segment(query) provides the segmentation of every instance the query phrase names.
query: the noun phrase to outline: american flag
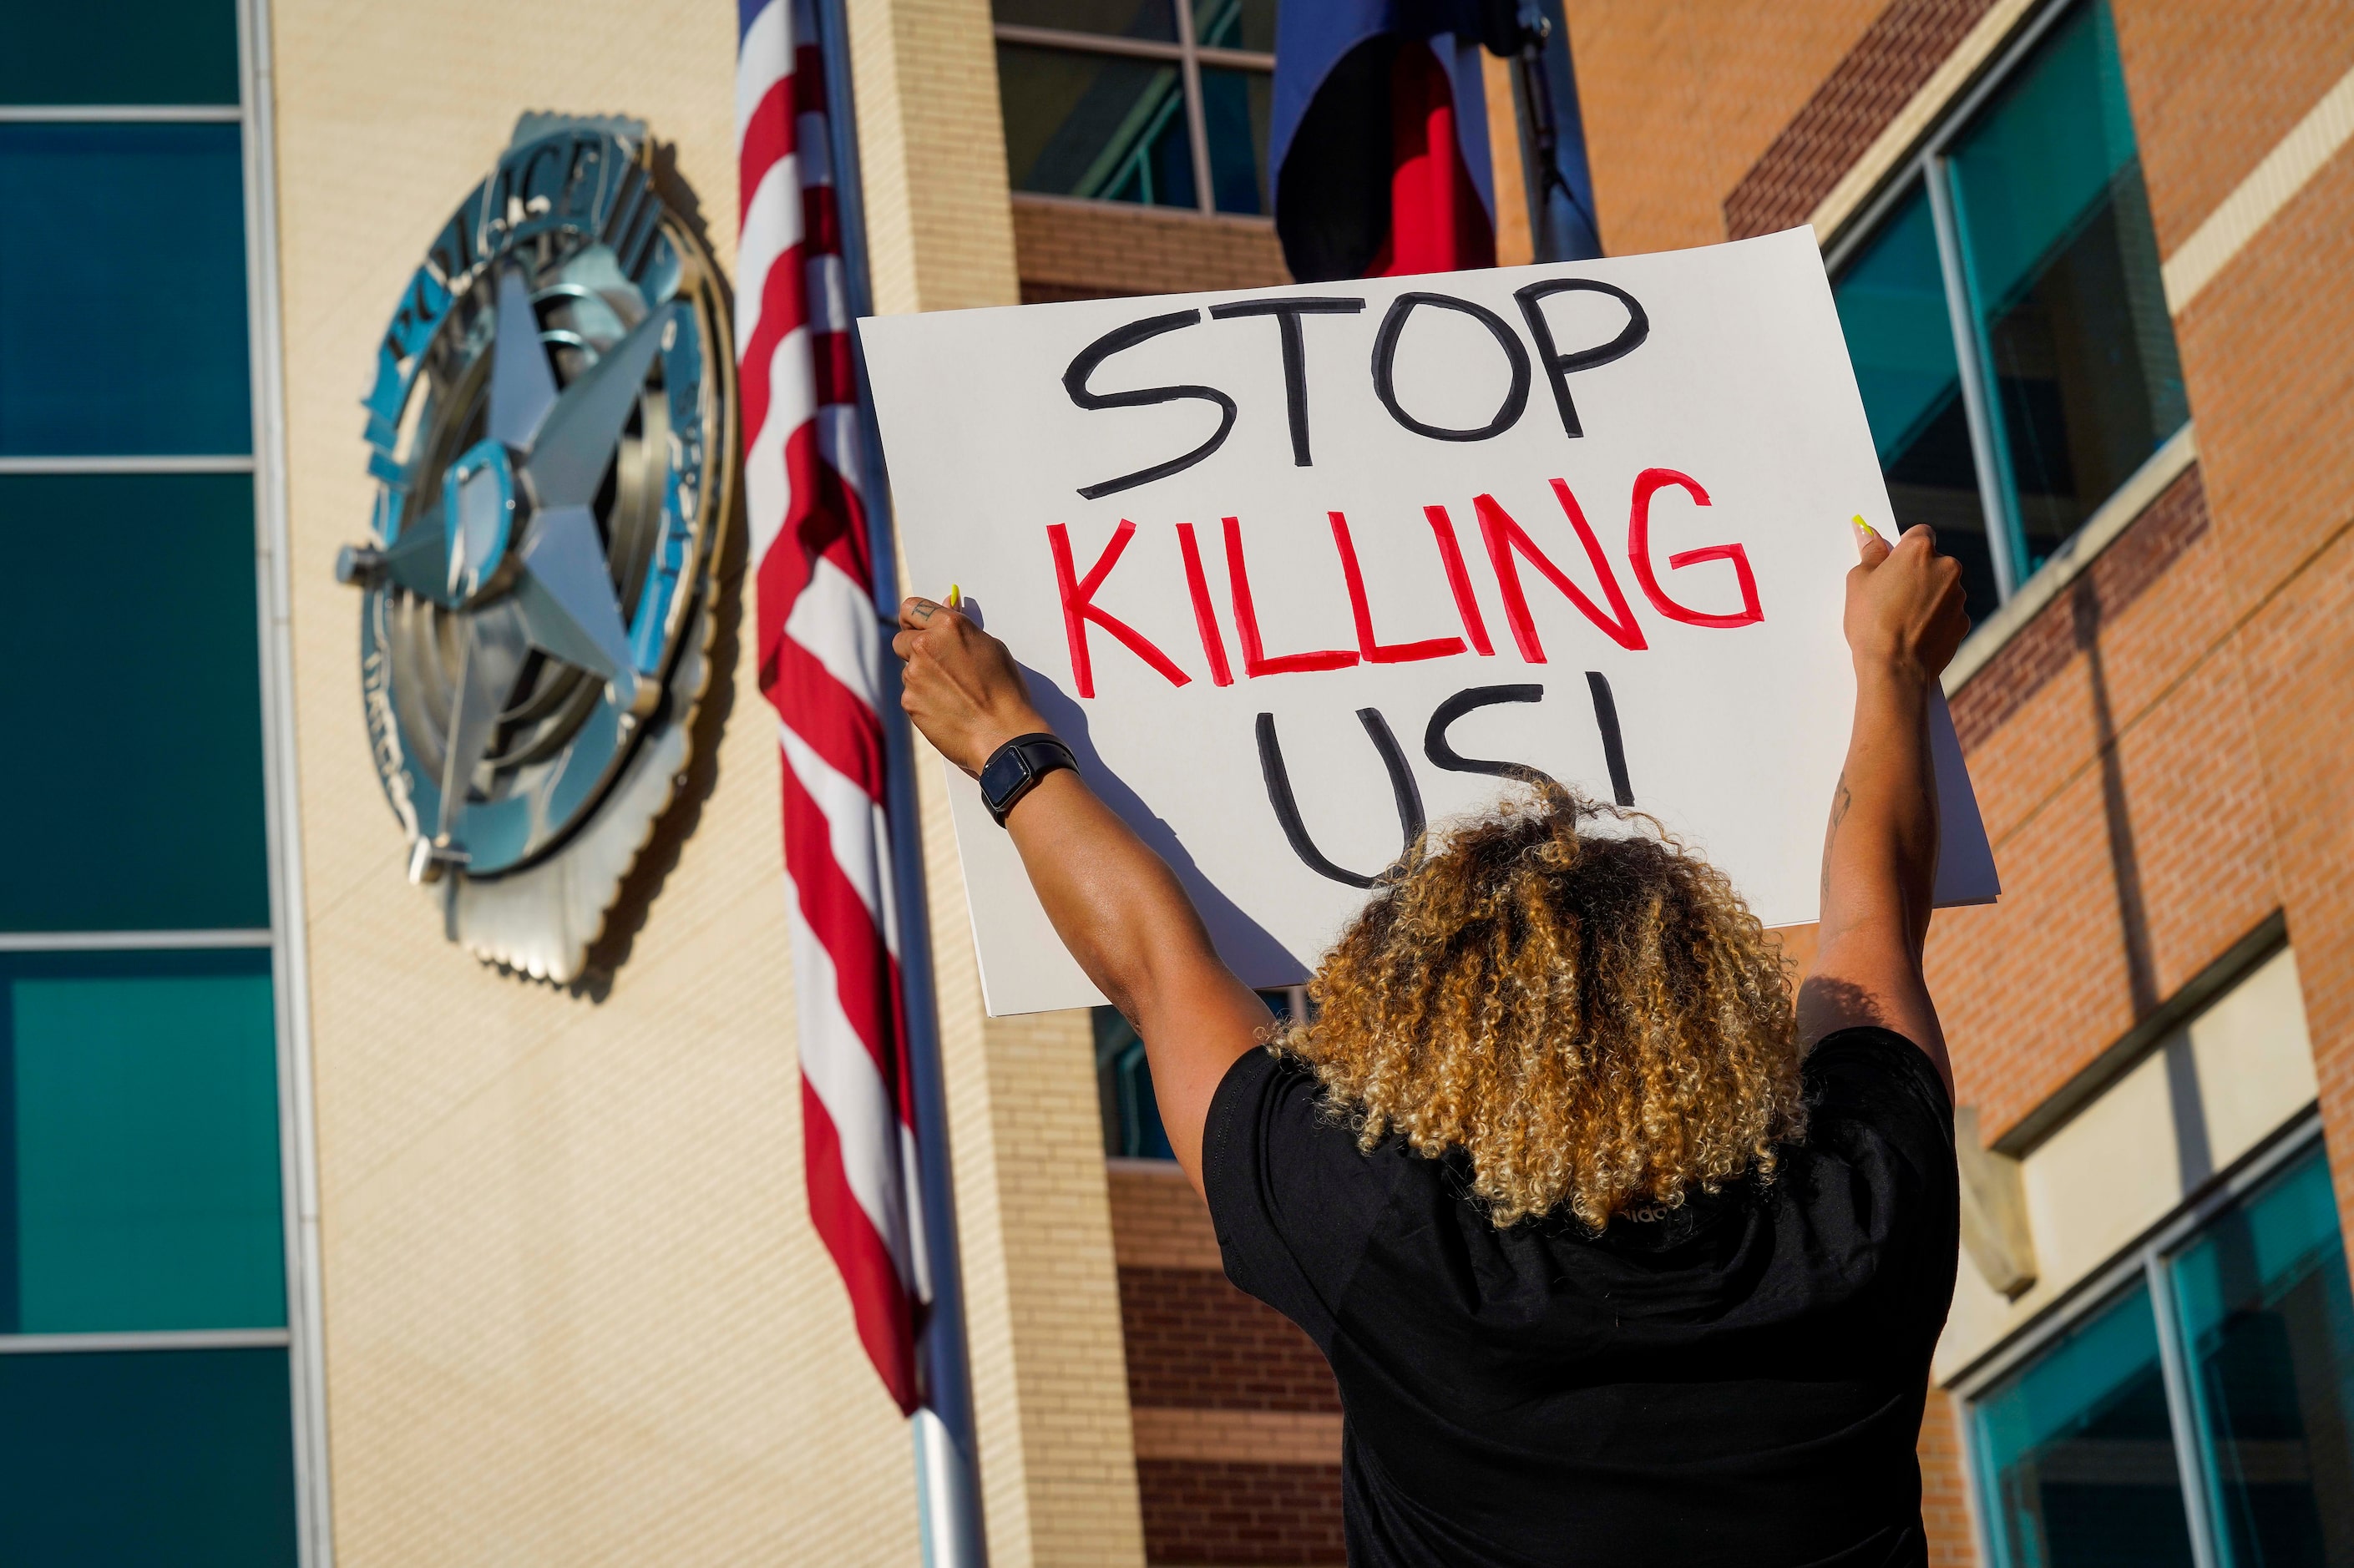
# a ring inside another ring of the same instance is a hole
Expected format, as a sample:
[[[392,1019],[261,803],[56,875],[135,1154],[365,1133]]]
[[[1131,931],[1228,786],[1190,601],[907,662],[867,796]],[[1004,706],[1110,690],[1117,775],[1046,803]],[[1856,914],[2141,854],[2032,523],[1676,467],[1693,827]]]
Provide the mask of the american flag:
[[[844,1279],[862,1343],[904,1414],[917,1407],[914,1330],[930,1296],[922,1242],[907,1032],[902,1007],[885,800],[885,744],[878,705],[884,649],[862,476],[848,301],[823,68],[812,0],[740,0],[737,107],[741,222],[736,301],[747,505],[756,582],[759,687],[779,715],[784,848],[796,980],[807,1186],[813,1222]]]

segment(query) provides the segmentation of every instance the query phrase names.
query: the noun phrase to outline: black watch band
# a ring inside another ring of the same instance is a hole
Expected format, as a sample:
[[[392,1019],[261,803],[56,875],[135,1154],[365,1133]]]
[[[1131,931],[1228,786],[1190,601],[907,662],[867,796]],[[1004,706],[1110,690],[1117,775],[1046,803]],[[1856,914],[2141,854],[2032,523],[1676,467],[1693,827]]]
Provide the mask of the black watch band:
[[[1048,773],[1058,768],[1078,769],[1075,756],[1060,739],[1046,732],[1025,734],[1007,741],[992,752],[979,775],[982,798],[994,821],[1002,828],[1012,809]]]

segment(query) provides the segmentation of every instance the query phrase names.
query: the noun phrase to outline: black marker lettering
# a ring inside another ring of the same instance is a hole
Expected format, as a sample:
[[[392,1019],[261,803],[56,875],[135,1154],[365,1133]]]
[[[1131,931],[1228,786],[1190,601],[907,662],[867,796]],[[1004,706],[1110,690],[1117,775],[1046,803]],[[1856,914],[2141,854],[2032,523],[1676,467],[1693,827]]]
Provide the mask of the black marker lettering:
[[[1320,852],[1308,833],[1288,779],[1271,713],[1260,712],[1256,720],[1257,740],[1267,797],[1289,844],[1301,862],[1322,876],[1359,888],[1372,889],[1397,876],[1426,829],[1425,809],[1408,764],[1380,711],[1364,707],[1357,715],[1380,755],[1388,773],[1405,846],[1399,858],[1374,876],[1361,875],[1337,865]]]
[[[1606,762],[1617,805],[1629,809],[1635,804],[1614,696],[1606,678],[1600,672],[1587,671],[1586,675],[1597,726],[1605,750]]]
[[[1214,403],[1223,409],[1220,426],[1208,440],[1187,454],[1127,475],[1077,489],[1082,498],[1093,500],[1163,478],[1200,462],[1223,445],[1236,420],[1237,408],[1232,397],[1214,388],[1192,384],[1101,393],[1090,390],[1086,383],[1107,358],[1157,336],[1200,323],[1201,312],[1191,310],[1144,319],[1116,329],[1087,346],[1070,363],[1062,382],[1074,405],[1086,410],[1150,406],[1183,399],[1199,399]]]
[[[1438,293],[1413,291],[1396,297],[1379,328],[1373,354],[1372,372],[1375,394],[1394,419],[1405,429],[1432,439],[1453,441],[1473,441],[1490,439],[1511,428],[1524,412],[1532,378],[1529,358],[1518,336],[1500,316],[1473,302]],[[1511,386],[1493,420],[1482,427],[1466,430],[1427,424],[1408,414],[1399,402],[1394,387],[1394,357],[1406,322],[1414,309],[1424,304],[1468,314],[1484,325],[1503,350],[1511,369]]]
[[[1482,686],[1466,689],[1445,700],[1434,713],[1425,732],[1425,754],[1435,766],[1452,771],[1499,776],[1537,785],[1559,788],[1555,781],[1536,768],[1522,764],[1464,757],[1454,749],[1447,736],[1453,724],[1478,708],[1507,703],[1537,703],[1544,696],[1543,685],[1530,683]]]
[[[1628,355],[1647,339],[1650,325],[1646,312],[1632,295],[1612,285],[1590,280],[1566,279],[1532,283],[1515,291],[1515,297],[1528,323],[1547,372],[1566,436],[1582,438],[1582,427],[1566,381],[1569,374],[1606,364]],[[1628,312],[1628,322],[1617,336],[1600,346],[1560,354],[1543,309],[1543,302],[1557,293],[1588,291],[1606,294],[1620,302]]]
[[[1304,332],[1299,318],[1305,314],[1343,314],[1362,313],[1366,303],[1363,299],[1331,298],[1296,298],[1242,302],[1213,306],[1210,313],[1214,320],[1272,315],[1277,318],[1279,329],[1289,433],[1296,467],[1311,466],[1306,394]]]

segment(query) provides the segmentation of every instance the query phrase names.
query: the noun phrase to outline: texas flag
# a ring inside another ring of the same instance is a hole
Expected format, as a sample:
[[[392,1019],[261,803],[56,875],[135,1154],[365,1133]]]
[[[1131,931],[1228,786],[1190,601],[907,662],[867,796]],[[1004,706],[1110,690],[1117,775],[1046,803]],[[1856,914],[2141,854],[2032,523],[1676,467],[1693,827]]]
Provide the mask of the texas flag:
[[[1481,65],[1482,7],[1479,0],[1314,0],[1283,5],[1278,13],[1270,154],[1276,194],[1276,221],[1288,265],[1299,282],[1424,273],[1494,265],[1495,204]]]

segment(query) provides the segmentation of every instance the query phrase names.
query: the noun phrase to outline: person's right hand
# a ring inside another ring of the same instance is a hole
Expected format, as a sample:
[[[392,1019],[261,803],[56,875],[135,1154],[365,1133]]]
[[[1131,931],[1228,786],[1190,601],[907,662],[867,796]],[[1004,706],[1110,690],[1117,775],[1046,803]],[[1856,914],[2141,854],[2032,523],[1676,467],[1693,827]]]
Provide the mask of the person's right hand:
[[[901,705],[917,728],[946,758],[974,778],[998,747],[1021,735],[1051,731],[1031,704],[1019,668],[1006,645],[954,609],[926,599],[911,598],[903,602],[893,652],[905,662]]]
[[[1859,670],[1868,667],[1898,671],[1934,680],[1949,662],[1971,625],[1964,606],[1960,563],[1937,552],[1933,529],[1919,524],[1904,532],[1893,546],[1875,533],[1861,541],[1861,561],[1848,574],[1843,620],[1845,634]]]

